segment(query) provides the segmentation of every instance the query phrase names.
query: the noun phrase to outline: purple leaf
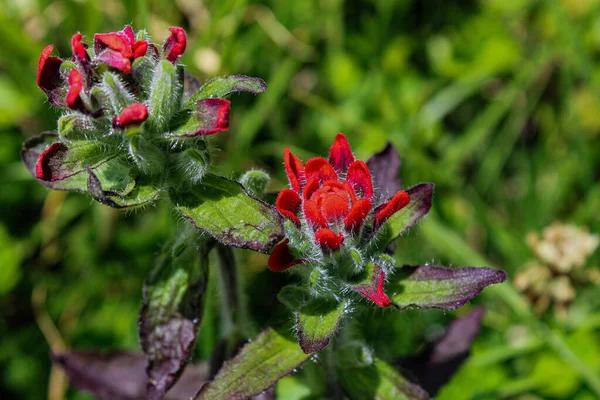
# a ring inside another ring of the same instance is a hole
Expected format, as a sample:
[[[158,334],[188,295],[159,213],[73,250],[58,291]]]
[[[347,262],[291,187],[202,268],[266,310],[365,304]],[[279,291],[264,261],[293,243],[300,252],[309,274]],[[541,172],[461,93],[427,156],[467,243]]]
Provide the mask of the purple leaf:
[[[429,344],[421,354],[413,357],[402,359],[395,363],[401,370],[410,373],[410,376],[432,396],[436,395],[440,388],[450,380],[470,354],[471,345],[479,333],[485,310],[482,306],[474,309],[468,314],[453,321],[441,338]]]
[[[92,351],[73,351],[53,355],[54,361],[62,367],[74,387],[92,393],[103,400],[138,400],[146,398],[146,384],[147,380],[145,369],[147,361],[144,354],[135,352],[119,351],[104,354]],[[166,396],[164,400],[178,400],[191,398],[208,378],[208,365],[204,363],[190,365],[185,371],[177,383]]]
[[[229,126],[229,119],[230,101],[218,98],[197,100],[195,107],[192,111],[190,117],[186,123],[170,134],[170,136],[179,137],[193,137],[201,135],[211,135],[219,132],[228,130]]]
[[[158,259],[155,268],[150,274],[144,286],[143,301],[138,323],[140,340],[144,353],[148,356],[147,374],[149,379],[148,388],[148,399],[160,399],[178,379],[189,361],[197,336],[197,331],[202,318],[203,298],[207,283],[208,273],[208,254],[212,243],[201,243],[199,261],[194,241],[182,236],[163,252]]]
[[[200,81],[192,75],[185,69],[183,73],[183,101],[184,103],[191,99],[194,94],[199,90],[202,85]]]
[[[399,172],[401,165],[400,157],[394,146],[389,141],[385,147],[379,152],[372,155],[366,163],[370,171],[374,186],[378,195],[378,200],[381,201],[390,198],[396,193],[401,190],[401,181],[399,177]]]
[[[402,267],[393,277],[393,281],[388,286],[388,291],[391,295],[393,305],[400,309],[412,307],[427,309],[432,308],[438,308],[452,310],[462,306],[470,300],[479,295],[484,288],[492,284],[501,283],[507,279],[504,271],[481,267],[446,268],[446,267],[424,265],[415,267],[409,266]]]

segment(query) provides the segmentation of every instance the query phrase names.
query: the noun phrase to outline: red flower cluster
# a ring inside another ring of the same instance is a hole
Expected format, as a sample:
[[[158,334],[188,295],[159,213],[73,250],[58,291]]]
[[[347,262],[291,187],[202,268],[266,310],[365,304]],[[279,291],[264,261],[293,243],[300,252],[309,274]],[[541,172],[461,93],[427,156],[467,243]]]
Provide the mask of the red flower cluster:
[[[135,40],[135,35],[133,29],[128,25],[120,32],[94,34],[94,59],[90,58],[87,49],[87,44],[83,43],[81,33],[74,34],[71,41],[73,55],[72,60],[77,67],[70,70],[66,80],[60,70],[63,60],[57,57],[50,56],[54,49],[53,45],[48,45],[42,52],[38,62],[37,84],[47,95],[50,103],[56,106],[63,106],[89,114],[92,114],[80,96],[90,85],[94,75],[92,71],[98,64],[103,64],[127,74],[131,72],[132,64],[135,59],[145,56],[149,53],[157,57],[159,56],[159,50],[154,44],[150,44],[145,40]],[[174,62],[182,55],[186,47],[186,33],[181,27],[170,27],[171,35],[164,43],[162,53],[167,60]]]
[[[282,215],[294,223],[298,228],[302,227],[302,215],[314,236],[314,240],[324,253],[329,254],[339,250],[347,235],[358,235],[370,214],[373,214],[373,231],[377,230],[389,217],[410,203],[409,195],[404,191],[399,191],[389,200],[374,208],[372,201],[374,192],[370,171],[363,161],[355,160],[345,135],[339,133],[330,149],[329,160],[319,157],[310,159],[305,165],[286,148],[284,154],[285,167],[291,188],[281,191],[276,201],[276,206]],[[296,260],[288,246],[287,240],[278,245],[272,252],[268,265],[271,270],[282,271],[304,260]]]

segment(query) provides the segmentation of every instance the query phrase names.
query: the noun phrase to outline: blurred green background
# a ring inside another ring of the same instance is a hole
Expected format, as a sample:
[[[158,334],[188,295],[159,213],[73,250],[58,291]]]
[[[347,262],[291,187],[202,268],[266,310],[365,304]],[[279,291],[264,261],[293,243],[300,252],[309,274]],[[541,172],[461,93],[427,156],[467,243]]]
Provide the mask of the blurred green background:
[[[162,42],[173,24],[186,28],[189,42],[183,61],[200,80],[233,73],[262,77],[270,87],[262,96],[238,95],[233,99],[231,129],[211,139],[218,148],[217,161],[221,173],[233,177],[250,168],[262,168],[273,175],[272,190],[280,190],[286,183],[282,162],[283,147],[288,146],[302,159],[326,152],[337,132],[346,132],[358,158],[366,159],[390,140],[402,154],[402,177],[405,188],[424,181],[436,182],[433,212],[399,241],[395,256],[400,264],[487,265],[507,271],[511,282],[489,288],[473,303],[454,313],[437,311],[373,312],[369,334],[384,340],[375,350],[386,359],[416,351],[423,339],[437,336],[452,318],[481,303],[489,309],[471,358],[438,397],[445,399],[600,399],[600,285],[587,281],[577,284],[575,298],[561,318],[551,309],[536,314],[511,283],[524,264],[535,258],[525,239],[528,232],[539,232],[554,221],[565,221],[600,233],[600,0],[289,0],[134,0],[0,0],[0,399],[91,399],[88,395],[65,389],[62,375],[51,367],[49,353],[68,348],[137,349],[136,317],[141,300],[141,286],[157,251],[179,223],[165,204],[126,214],[95,204],[85,195],[47,191],[31,177],[19,161],[20,144],[29,136],[55,128],[57,116],[35,84],[37,60],[43,47],[52,42],[62,57],[70,57],[70,36],[80,30],[89,41],[95,32],[118,31],[128,22],[136,29],[146,28],[158,44]],[[241,250],[237,256],[244,264],[246,282],[251,299],[275,278],[265,272],[266,257]],[[217,287],[212,285],[196,359],[206,359],[219,336]],[[257,328],[269,305],[253,306]],[[598,250],[585,264],[586,271],[599,267]],[[284,380],[286,387],[298,386],[299,377]]]

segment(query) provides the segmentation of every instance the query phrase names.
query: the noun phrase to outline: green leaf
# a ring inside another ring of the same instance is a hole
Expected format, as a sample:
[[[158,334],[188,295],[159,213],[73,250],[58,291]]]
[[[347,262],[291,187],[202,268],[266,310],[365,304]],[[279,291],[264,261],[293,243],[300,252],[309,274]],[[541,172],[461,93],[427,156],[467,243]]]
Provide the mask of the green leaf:
[[[133,208],[143,206],[154,202],[159,199],[160,190],[151,184],[146,184],[143,180],[138,182],[132,182],[133,187],[129,192],[120,194],[109,190],[105,190],[102,181],[106,182],[105,176],[96,174],[93,170],[88,169],[87,190],[94,200],[111,207],[116,208]]]
[[[186,104],[186,108],[192,107],[198,100],[213,98],[224,98],[233,93],[242,91],[257,94],[265,92],[267,88],[267,86],[263,80],[259,78],[240,75],[232,75],[234,76],[219,77],[212,80],[203,85],[192,97]]]
[[[110,127],[106,122],[107,120],[103,118],[92,118],[86,115],[79,113],[74,113],[72,114],[67,114],[61,117],[58,122],[58,130],[61,141],[70,142],[70,141],[89,140],[102,135],[108,134],[110,131]]]
[[[194,400],[241,400],[258,394],[274,385],[278,380],[287,375],[304,363],[311,356],[304,353],[296,342],[269,328],[252,341],[243,347],[236,356],[221,368],[214,380],[203,387],[196,396]]]
[[[154,72],[151,91],[149,99],[149,116],[146,122],[151,129],[158,133],[162,133],[168,128],[170,120],[179,108],[182,92],[182,86],[179,82],[179,75],[180,75],[172,63],[166,60],[162,60],[158,64]]]
[[[429,308],[439,308],[449,310],[456,309],[478,295],[486,287],[492,284],[501,283],[507,279],[504,271],[481,267],[446,268],[446,267],[424,265],[416,267],[405,266],[393,276],[393,281],[387,286],[394,305],[401,309],[412,307],[428,309]]]
[[[196,340],[198,328],[202,319],[203,300],[208,278],[208,253],[212,245],[207,242],[198,242],[191,227],[182,232],[159,256],[155,266],[145,282],[143,294],[143,303],[140,311],[138,327],[141,346],[149,361],[147,372],[149,380],[148,391],[148,399],[161,399],[168,389],[176,382],[189,360]],[[199,246],[200,252],[196,251]]]
[[[338,367],[336,372],[340,383],[350,398],[356,400],[372,399],[383,400],[428,400],[429,396],[424,390],[417,385],[409,381],[401,375],[390,365],[380,360],[376,360],[372,365],[366,367],[354,368],[344,368],[344,366]]]
[[[311,354],[317,352],[329,344],[331,338],[337,330],[344,314],[345,306],[345,302],[327,301],[323,299],[315,299],[296,314],[296,328],[301,349],[307,354]]]
[[[200,183],[193,185],[186,192],[171,191],[170,195],[175,207],[199,229],[212,236],[223,244],[241,248],[247,248],[257,251],[267,253],[283,238],[284,234],[282,218],[273,207],[249,195],[239,183],[213,174],[207,174]]]

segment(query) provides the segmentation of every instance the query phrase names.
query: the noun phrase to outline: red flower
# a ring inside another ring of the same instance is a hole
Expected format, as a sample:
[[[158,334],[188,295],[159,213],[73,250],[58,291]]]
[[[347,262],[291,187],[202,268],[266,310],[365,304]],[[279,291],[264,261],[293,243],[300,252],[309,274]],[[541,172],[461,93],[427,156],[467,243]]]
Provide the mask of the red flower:
[[[96,60],[111,67],[121,70],[123,73],[128,74],[131,72],[131,64],[134,59],[145,55],[148,48],[148,44],[145,40],[135,41],[135,35],[131,26],[127,25],[122,31],[117,32],[94,34],[94,47],[96,54]]]
[[[60,73],[60,68],[63,62],[61,58],[50,56],[54,48],[53,45],[49,45],[43,49],[38,62],[37,84],[46,94],[50,103],[56,106],[64,106],[64,92],[61,91],[61,88],[64,83],[64,79]]]
[[[399,191],[388,201],[373,209],[372,199],[374,193],[370,170],[363,161],[355,160],[345,135],[339,133],[330,149],[329,160],[319,157],[311,159],[305,165],[286,148],[284,152],[284,162],[291,189],[284,189],[278,196],[276,206],[282,215],[301,229],[304,220],[313,233],[314,241],[326,255],[339,250],[347,235],[358,237],[372,210],[374,215],[372,229],[376,230],[395,213],[406,206],[410,201],[409,195],[404,191]],[[282,260],[280,248],[269,264],[271,269],[276,270],[271,266]],[[286,268],[292,265],[286,264]]]
[[[172,34],[165,42],[163,49],[164,53],[167,53],[167,60],[173,62],[175,61],[182,55],[186,48],[186,44],[187,40],[185,30],[179,27],[171,27],[170,30]]]

